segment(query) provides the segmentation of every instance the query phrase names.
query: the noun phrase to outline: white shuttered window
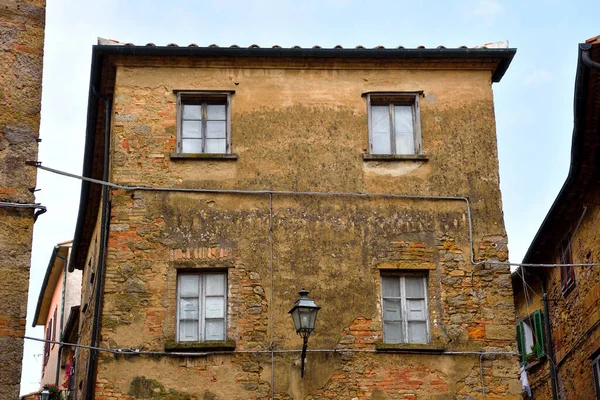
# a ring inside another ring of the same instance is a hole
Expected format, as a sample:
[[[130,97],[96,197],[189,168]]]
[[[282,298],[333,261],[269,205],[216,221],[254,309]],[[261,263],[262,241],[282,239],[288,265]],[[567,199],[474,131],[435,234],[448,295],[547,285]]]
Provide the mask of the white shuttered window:
[[[202,92],[179,92],[177,96],[178,129],[177,140],[177,152],[181,154],[230,154],[231,124],[230,93]]]
[[[420,119],[419,93],[373,93],[367,95],[369,131],[369,153],[375,155],[418,155],[422,153]]]
[[[381,279],[382,287],[382,299],[384,342],[389,343],[427,343],[429,339],[429,327],[427,303],[427,280],[424,275],[382,275]]]
[[[227,282],[226,273],[212,272],[203,274],[187,273],[178,274],[177,296],[178,300],[177,329],[178,341],[182,342],[191,341],[221,341],[226,339],[226,332]]]

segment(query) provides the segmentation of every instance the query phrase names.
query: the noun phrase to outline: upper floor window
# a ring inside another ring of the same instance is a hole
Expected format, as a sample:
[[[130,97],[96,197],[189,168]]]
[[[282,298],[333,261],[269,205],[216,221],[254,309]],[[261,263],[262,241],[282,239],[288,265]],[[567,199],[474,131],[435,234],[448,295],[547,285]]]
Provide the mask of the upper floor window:
[[[369,133],[369,153],[376,155],[417,155],[422,153],[419,103],[419,93],[368,93],[367,97]]]
[[[560,270],[561,278],[561,287],[563,295],[566,295],[575,285],[575,274],[574,267],[570,266],[561,266]],[[564,241],[560,248],[559,252],[560,264],[572,264],[573,262],[571,248],[571,235],[569,235]]]
[[[383,327],[384,343],[427,343],[429,338],[427,296],[427,280],[425,275],[402,274],[400,275],[382,275],[381,279],[382,287],[383,317]]]
[[[216,92],[177,92],[177,101],[178,130],[177,139],[177,152],[181,154],[230,154],[230,93]]]
[[[177,338],[178,342],[193,341],[224,341],[226,337],[227,281],[227,274],[220,272],[212,272],[208,273],[182,273],[178,275],[177,288],[178,307],[177,320]]]

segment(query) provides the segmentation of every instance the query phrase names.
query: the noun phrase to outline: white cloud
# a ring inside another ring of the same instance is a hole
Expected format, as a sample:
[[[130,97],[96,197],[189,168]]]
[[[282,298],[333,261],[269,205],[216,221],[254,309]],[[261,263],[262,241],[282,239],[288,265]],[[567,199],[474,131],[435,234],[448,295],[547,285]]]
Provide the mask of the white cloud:
[[[472,13],[477,16],[488,17],[494,17],[499,14],[503,11],[503,7],[498,1],[494,0],[480,0],[473,10]]]
[[[540,69],[536,69],[531,72],[525,79],[525,85],[537,85],[548,82],[552,79],[552,73],[546,70]]]

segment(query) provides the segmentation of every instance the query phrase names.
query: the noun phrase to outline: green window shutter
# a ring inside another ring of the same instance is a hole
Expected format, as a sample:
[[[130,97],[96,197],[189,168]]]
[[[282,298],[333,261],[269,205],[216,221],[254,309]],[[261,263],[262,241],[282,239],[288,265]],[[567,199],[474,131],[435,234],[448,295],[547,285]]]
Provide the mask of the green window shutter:
[[[537,356],[540,357],[544,356],[546,353],[545,347],[544,332],[544,328],[543,315],[541,311],[542,310],[538,310],[533,313],[533,318],[534,332],[537,345]]]
[[[522,363],[526,363],[526,359],[527,355],[525,349],[525,340],[524,336],[523,323],[519,322],[516,327],[517,331],[517,338],[518,350],[521,355],[521,361]]]

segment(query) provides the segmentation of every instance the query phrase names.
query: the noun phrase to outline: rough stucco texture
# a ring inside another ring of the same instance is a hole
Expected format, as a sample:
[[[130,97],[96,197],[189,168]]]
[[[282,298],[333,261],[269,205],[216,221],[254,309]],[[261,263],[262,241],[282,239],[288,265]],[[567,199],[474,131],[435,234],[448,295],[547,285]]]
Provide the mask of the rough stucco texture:
[[[36,160],[41,98],[42,60],[45,16],[45,0],[22,1],[6,0],[0,3],[0,201],[29,203],[33,202],[33,194],[27,189],[35,187],[35,169],[25,165],[25,160]],[[18,398],[26,312],[33,220],[33,210],[0,208],[0,398]]]
[[[293,196],[273,196],[271,211],[268,196],[220,195],[113,191],[102,321],[102,346],[163,350],[166,342],[175,339],[177,271],[220,269],[228,271],[228,339],[235,340],[238,350],[269,350],[298,350],[301,345],[287,313],[303,286],[322,308],[308,348],[339,351],[308,354],[305,379],[300,379],[299,353],[239,353],[201,357],[117,357],[104,353],[99,359],[96,398],[171,398],[236,399],[269,398],[272,389],[276,399],[482,399],[479,356],[353,352],[357,350],[373,351],[382,340],[380,277],[383,270],[420,271],[428,276],[430,345],[456,351],[515,351],[514,312],[509,267],[471,267],[467,211],[465,201]],[[123,184],[209,188],[339,191],[432,195],[469,196],[472,205],[475,258],[507,259],[506,239],[501,210],[490,72],[381,69],[352,69],[329,65],[324,68],[277,67],[220,68],[123,67],[117,62],[110,180]],[[170,160],[176,141],[176,100],[173,89],[236,90],[232,97],[232,151],[240,157],[236,161]],[[425,161],[372,162],[361,159],[368,145],[365,91],[424,91],[420,113]],[[520,398],[517,357],[484,357],[482,365],[487,399]]]

